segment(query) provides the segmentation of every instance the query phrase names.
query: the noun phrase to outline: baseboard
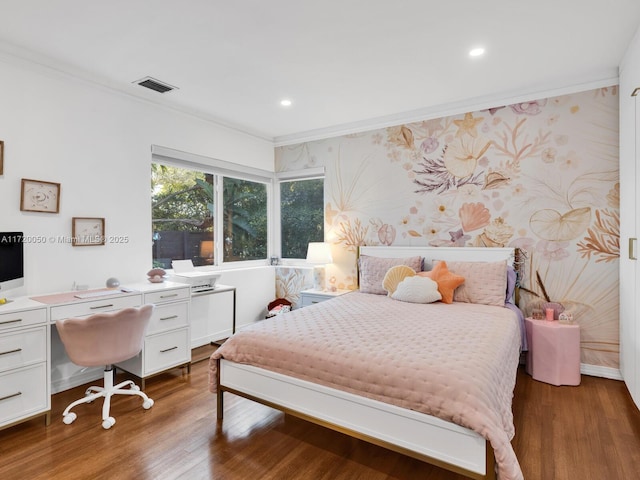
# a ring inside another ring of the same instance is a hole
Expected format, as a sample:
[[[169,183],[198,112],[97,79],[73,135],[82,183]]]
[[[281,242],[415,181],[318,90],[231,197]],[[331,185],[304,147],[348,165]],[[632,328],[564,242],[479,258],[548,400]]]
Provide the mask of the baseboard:
[[[104,376],[103,368],[93,368],[74,375],[73,376],[52,381],[51,386],[51,394],[57,393],[88,383],[98,381],[95,385],[102,385]]]
[[[617,380],[623,380],[622,374],[619,369],[615,368],[586,364],[581,364],[580,367],[581,374],[592,376],[605,378]]]
[[[201,346],[210,344],[212,342],[227,338],[231,336],[231,329],[225,330],[211,334],[202,337],[191,339],[191,348],[193,349]]]

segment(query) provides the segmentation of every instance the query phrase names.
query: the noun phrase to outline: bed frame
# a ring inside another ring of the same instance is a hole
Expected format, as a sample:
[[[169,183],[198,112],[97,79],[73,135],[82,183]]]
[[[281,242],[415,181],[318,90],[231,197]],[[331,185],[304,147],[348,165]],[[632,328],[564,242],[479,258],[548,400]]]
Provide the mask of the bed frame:
[[[415,458],[473,479],[496,480],[494,451],[488,441],[474,431],[435,417],[266,370],[260,368],[219,359],[217,373],[217,417],[220,422],[223,418],[223,394],[228,392],[250,399],[303,419]],[[431,269],[433,260],[458,261],[490,261],[507,260],[510,265],[514,262],[514,248],[483,248],[381,247],[360,247],[359,254],[391,258],[401,258],[419,255],[425,258],[424,270]]]

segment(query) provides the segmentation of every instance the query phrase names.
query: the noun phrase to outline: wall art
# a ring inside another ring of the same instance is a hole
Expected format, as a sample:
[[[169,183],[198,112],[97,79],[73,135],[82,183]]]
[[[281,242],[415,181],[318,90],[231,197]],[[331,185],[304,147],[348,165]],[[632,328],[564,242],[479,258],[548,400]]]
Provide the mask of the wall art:
[[[90,246],[105,245],[105,218],[72,217],[72,246]]]
[[[22,179],[21,188],[21,192],[20,211],[27,211],[53,213],[58,213],[60,204],[60,192],[61,188],[60,183],[56,183],[29,179]]]

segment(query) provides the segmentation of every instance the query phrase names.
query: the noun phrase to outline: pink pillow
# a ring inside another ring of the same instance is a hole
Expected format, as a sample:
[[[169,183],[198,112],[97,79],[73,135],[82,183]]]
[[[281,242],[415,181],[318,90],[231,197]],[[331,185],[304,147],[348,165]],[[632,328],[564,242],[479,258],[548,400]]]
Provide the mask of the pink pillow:
[[[507,286],[507,262],[506,260],[495,262],[462,262],[448,261],[447,265],[450,271],[465,278],[465,282],[455,290],[453,300],[459,302],[482,304],[501,306],[505,306],[505,294]]]
[[[387,291],[383,287],[383,280],[388,270],[392,267],[398,265],[406,265],[412,268],[416,273],[421,271],[422,260],[422,256],[417,256],[405,258],[386,258],[361,255],[358,260],[359,270],[359,287],[361,292],[375,294],[386,295]]]

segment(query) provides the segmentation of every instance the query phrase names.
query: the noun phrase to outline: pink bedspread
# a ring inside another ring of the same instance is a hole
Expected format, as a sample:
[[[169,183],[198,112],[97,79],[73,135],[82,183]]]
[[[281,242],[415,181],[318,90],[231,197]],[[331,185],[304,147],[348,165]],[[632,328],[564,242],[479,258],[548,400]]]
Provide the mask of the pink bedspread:
[[[395,301],[385,296],[354,292],[349,294],[260,322],[237,333],[212,355],[210,362],[210,391],[216,392],[216,359],[221,357],[235,362],[249,364],[431,415],[470,428],[489,440],[494,450],[500,479],[507,480],[524,478],[510,442],[514,435],[512,400],[520,349],[520,331],[516,314],[507,308],[463,303],[444,304],[439,302],[425,305]]]

